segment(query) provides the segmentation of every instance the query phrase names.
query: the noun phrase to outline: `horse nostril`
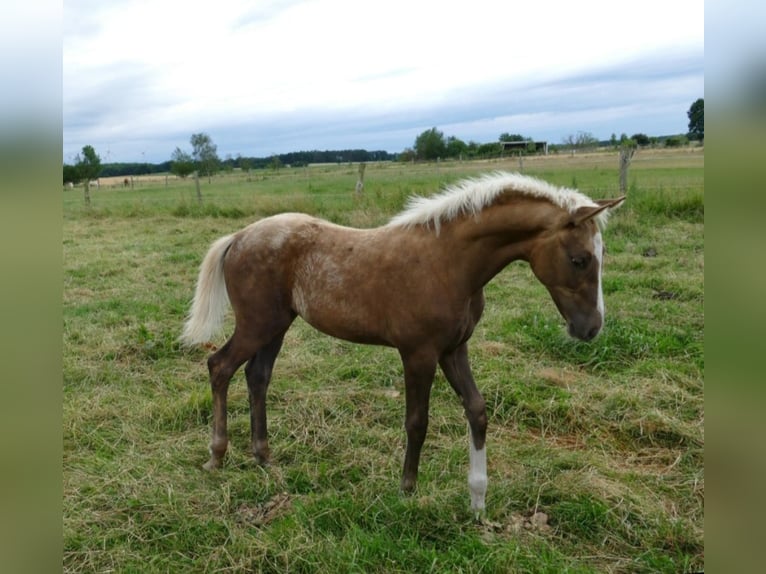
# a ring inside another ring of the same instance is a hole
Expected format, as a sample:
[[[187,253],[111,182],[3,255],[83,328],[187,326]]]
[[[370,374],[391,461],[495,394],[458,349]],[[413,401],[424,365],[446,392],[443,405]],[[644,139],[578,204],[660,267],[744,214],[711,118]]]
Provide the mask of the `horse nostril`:
[[[586,336],[586,340],[588,341],[592,340],[599,334],[600,330],[600,326],[596,326],[589,330]]]
[[[601,329],[601,324],[595,325],[586,331],[585,327],[579,328],[575,323],[569,322],[567,325],[568,334],[573,337],[587,342],[592,340],[597,337]]]

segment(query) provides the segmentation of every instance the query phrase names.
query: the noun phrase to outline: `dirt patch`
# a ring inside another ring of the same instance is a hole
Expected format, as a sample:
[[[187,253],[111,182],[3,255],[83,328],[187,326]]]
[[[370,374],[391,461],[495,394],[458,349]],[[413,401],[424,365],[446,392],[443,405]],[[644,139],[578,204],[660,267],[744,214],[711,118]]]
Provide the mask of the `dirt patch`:
[[[292,498],[288,493],[284,492],[275,495],[267,501],[260,504],[254,505],[244,503],[237,509],[236,513],[240,521],[258,527],[264,526],[287,513],[290,509],[292,505]]]
[[[557,386],[566,388],[567,387],[578,382],[581,377],[579,373],[572,371],[553,368],[545,368],[540,370],[536,373],[538,377]]]
[[[483,520],[480,525],[483,531],[487,534],[495,534],[517,535],[522,532],[527,531],[542,533],[546,533],[551,531],[551,527],[548,523],[549,517],[545,512],[532,510],[526,513],[516,513],[512,514],[509,521],[505,524]]]
[[[509,346],[505,343],[496,341],[481,341],[476,344],[476,348],[481,352],[486,354],[490,356],[499,356],[504,355],[508,353]]]

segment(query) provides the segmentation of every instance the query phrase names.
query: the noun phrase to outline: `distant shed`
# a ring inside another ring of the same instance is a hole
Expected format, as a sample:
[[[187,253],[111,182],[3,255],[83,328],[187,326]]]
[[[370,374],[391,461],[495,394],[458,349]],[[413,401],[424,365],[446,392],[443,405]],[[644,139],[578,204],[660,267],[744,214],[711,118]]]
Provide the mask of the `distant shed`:
[[[534,145],[534,149],[535,153],[541,153],[544,155],[548,155],[548,141],[503,141],[500,142],[503,152],[510,151],[527,151],[529,146]]]

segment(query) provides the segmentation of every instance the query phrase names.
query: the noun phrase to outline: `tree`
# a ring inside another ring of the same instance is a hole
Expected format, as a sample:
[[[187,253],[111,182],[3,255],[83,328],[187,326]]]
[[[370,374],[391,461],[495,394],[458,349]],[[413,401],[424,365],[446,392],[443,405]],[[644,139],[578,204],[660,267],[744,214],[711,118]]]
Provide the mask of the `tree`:
[[[428,160],[433,160],[442,157],[446,155],[447,148],[443,133],[434,127],[421,133],[415,140],[415,150],[418,158]]]
[[[79,179],[84,181],[84,195],[86,204],[91,205],[89,188],[91,179],[97,179],[102,169],[100,157],[96,153],[94,147],[87,145],[82,148],[82,155],[78,154],[76,157],[75,169]]]
[[[194,159],[189,153],[182,150],[177,146],[171,156],[171,172],[181,178],[184,179],[193,172],[195,168]]]
[[[592,133],[588,132],[578,132],[576,139],[576,143],[577,147],[582,148],[587,148],[598,147],[599,141]]]
[[[691,106],[687,113],[689,121],[688,126],[689,131],[688,135],[689,139],[704,141],[704,99],[699,97]]]
[[[650,138],[645,134],[641,133],[637,133],[632,135],[630,139],[634,141],[638,146],[648,146],[651,142]]]
[[[510,134],[506,132],[499,135],[499,142],[513,142],[528,141],[528,139],[523,136],[519,134]]]
[[[403,150],[398,156],[398,161],[403,162],[413,162],[416,158],[416,154],[413,149],[408,147]]]
[[[459,139],[453,136],[449,136],[446,141],[446,153],[447,157],[462,158],[466,151],[468,147],[466,143]]]
[[[594,137],[592,133],[588,132],[584,132],[580,131],[575,135],[571,134],[563,138],[562,142],[564,146],[571,148],[579,148],[579,149],[592,147],[596,147],[600,143],[598,139]]]
[[[63,164],[63,183],[68,184],[70,183],[74,185],[78,184],[81,180],[80,174],[78,172],[77,167],[73,165]]]
[[[205,133],[199,133],[191,135],[192,152],[192,156],[200,173],[208,176],[209,182],[212,175],[217,172],[220,162],[217,152],[217,147],[213,142],[211,137]]]
[[[271,158],[271,160],[269,164],[269,166],[273,171],[277,172],[282,168],[283,164],[279,156],[280,155],[274,154]]]
[[[245,158],[240,155],[237,159],[238,166],[241,170],[246,173],[248,177],[248,181],[250,181],[250,171],[252,168],[252,162],[249,158]]]
[[[489,142],[491,143],[480,144],[477,146],[476,153],[478,157],[487,158],[498,157],[502,150],[500,142]]]
[[[682,136],[670,136],[665,139],[665,147],[681,147],[687,143],[685,140],[686,138]]]

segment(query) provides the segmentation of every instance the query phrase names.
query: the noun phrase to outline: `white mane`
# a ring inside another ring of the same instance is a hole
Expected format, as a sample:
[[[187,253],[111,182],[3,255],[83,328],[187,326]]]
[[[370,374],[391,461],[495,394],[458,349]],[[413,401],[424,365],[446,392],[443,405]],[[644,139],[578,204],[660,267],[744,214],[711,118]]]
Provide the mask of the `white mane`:
[[[475,215],[493,203],[498,196],[507,191],[511,191],[528,196],[546,199],[572,213],[582,206],[592,207],[597,205],[592,199],[575,190],[556,186],[538,179],[516,173],[495,172],[476,178],[464,179],[446,188],[442,192],[430,197],[415,196],[409,199],[405,210],[391,219],[388,225],[401,227],[428,226],[432,224],[438,235],[441,224],[455,219],[462,215]],[[605,223],[605,211],[598,216],[600,226]]]

